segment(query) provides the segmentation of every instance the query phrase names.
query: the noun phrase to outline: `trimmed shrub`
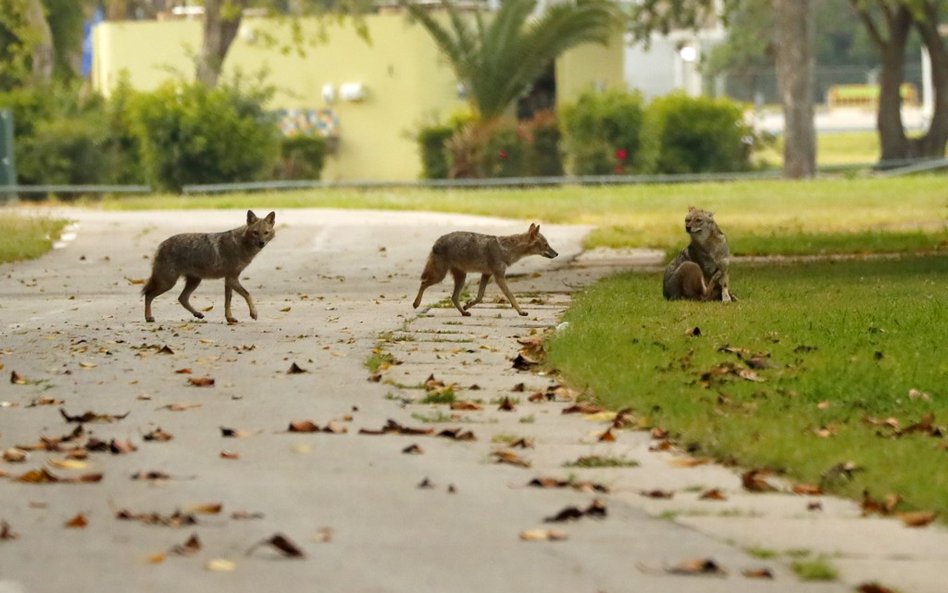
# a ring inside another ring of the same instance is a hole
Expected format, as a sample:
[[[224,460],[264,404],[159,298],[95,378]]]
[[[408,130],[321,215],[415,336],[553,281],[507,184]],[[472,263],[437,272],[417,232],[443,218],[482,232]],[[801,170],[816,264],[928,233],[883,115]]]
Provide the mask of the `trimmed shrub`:
[[[280,158],[275,168],[273,176],[278,179],[289,180],[316,180],[320,178],[325,162],[325,158],[327,151],[327,142],[322,136],[297,135],[283,138],[280,142]]]
[[[421,129],[416,137],[421,155],[422,165],[422,177],[428,179],[441,179],[448,178],[450,174],[450,167],[449,158],[446,148],[446,144],[456,130],[448,125],[435,125]]]
[[[220,183],[257,180],[271,173],[279,154],[278,131],[271,116],[262,109],[263,98],[260,93],[246,92],[239,88],[223,86],[211,89],[199,84],[168,82],[152,92],[137,94],[130,104],[133,128],[141,144],[144,166],[149,180],[157,187],[177,191],[187,184]]]
[[[521,124],[523,132],[529,145],[527,176],[562,176],[564,172],[560,149],[562,136],[555,113],[551,111],[542,111],[536,113],[532,119]]]
[[[678,93],[654,99],[647,108],[642,131],[643,142],[641,163],[643,170],[650,173],[673,174],[709,172],[732,172],[749,170],[752,132],[744,122],[741,106],[730,100],[688,96]]]
[[[522,138],[516,122],[508,120],[499,120],[486,126],[483,131],[485,140],[484,149],[481,155],[480,169],[486,178],[518,177],[527,175],[528,146],[526,141]]]
[[[53,84],[47,87],[18,89],[0,94],[0,105],[12,109],[14,116],[15,146],[19,183],[26,185],[71,184],[142,183],[142,178],[138,150],[124,115],[125,107],[124,99],[131,92],[120,86],[111,102],[106,103],[101,96],[84,92],[78,86]],[[40,195],[28,193],[27,198],[31,196],[41,199]]]
[[[578,175],[602,175],[627,173],[638,164],[638,155],[640,147],[640,136],[643,120],[643,102],[640,94],[613,89],[602,92],[587,92],[581,95],[576,103],[565,107],[562,112],[561,125],[563,131],[565,155],[572,173]]]

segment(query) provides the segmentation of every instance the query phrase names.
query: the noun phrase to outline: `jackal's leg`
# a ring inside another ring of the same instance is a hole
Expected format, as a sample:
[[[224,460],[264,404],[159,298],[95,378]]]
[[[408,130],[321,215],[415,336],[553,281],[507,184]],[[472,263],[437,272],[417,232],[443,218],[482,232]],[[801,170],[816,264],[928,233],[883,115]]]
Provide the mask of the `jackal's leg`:
[[[464,287],[466,277],[466,273],[464,271],[454,268],[456,269],[451,269],[451,273],[454,280],[454,287],[451,299],[452,302],[459,312],[464,316],[470,316],[471,314],[462,308],[459,301],[459,297]]]
[[[229,324],[238,322],[232,315],[230,304],[232,295],[231,291],[235,291],[244,298],[249,308],[249,312],[252,319],[256,320],[258,317],[256,309],[252,299],[249,293],[240,283],[237,276],[225,278],[225,317]]]
[[[187,310],[195,317],[199,319],[203,319],[204,315],[193,308],[189,301],[190,296],[194,292],[201,282],[201,278],[194,276],[186,276],[186,284],[178,299],[182,306]]]
[[[154,318],[152,314],[151,305],[154,298],[170,290],[175,284],[177,280],[177,276],[172,277],[168,275],[161,276],[153,273],[142,290],[145,297],[145,309],[144,313],[146,322],[154,322]]]
[[[417,295],[413,303],[413,308],[418,308],[421,302],[424,291],[429,287],[439,283],[444,279],[447,273],[447,269],[441,266],[434,260],[433,256],[429,256],[428,260],[421,276],[421,284]]]
[[[521,310],[514,296],[507,285],[505,275],[503,274],[497,274],[495,277],[496,282],[514,309],[522,316],[528,315],[526,311]]]
[[[492,274],[488,273],[484,273],[481,277],[477,294],[475,298],[464,305],[464,311],[479,303],[482,302],[485,293],[486,287],[490,280]]]

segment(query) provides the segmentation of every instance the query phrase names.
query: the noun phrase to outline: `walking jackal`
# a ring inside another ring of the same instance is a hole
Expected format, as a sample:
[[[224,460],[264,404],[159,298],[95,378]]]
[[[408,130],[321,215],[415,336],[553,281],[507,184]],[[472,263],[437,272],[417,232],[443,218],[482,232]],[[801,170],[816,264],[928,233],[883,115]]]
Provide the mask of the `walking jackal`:
[[[493,277],[513,308],[522,316],[528,315],[519,306],[506,281],[506,268],[527,255],[539,255],[553,259],[559,254],[550,247],[544,235],[540,234],[538,225],[532,224],[526,233],[506,236],[497,236],[471,232],[459,231],[443,235],[435,241],[421,277],[421,285],[413,304],[414,309],[419,306],[425,289],[441,282],[450,270],[454,280],[454,288],[451,299],[453,304],[463,316],[470,316],[468,309],[482,301],[488,281]],[[464,285],[466,273],[482,273],[477,296],[462,307],[459,302],[459,297]]]
[[[718,300],[726,302],[737,299],[730,292],[729,268],[730,252],[725,236],[714,220],[713,213],[690,206],[685,219],[685,229],[691,238],[690,243],[666,268],[663,281],[663,296],[670,300],[684,299],[695,300]]]
[[[154,322],[151,307],[152,300],[171,289],[182,274],[187,280],[178,300],[195,318],[203,319],[204,315],[193,308],[188,299],[202,280],[225,278],[225,317],[228,323],[237,323],[231,312],[231,300],[233,290],[241,295],[248,304],[251,318],[257,319],[257,312],[250,294],[239,282],[239,275],[274,236],[275,212],[271,212],[264,218],[259,218],[251,211],[247,211],[247,225],[221,233],[190,233],[174,235],[160,244],[154,257],[152,273],[142,291],[145,298],[145,321]]]

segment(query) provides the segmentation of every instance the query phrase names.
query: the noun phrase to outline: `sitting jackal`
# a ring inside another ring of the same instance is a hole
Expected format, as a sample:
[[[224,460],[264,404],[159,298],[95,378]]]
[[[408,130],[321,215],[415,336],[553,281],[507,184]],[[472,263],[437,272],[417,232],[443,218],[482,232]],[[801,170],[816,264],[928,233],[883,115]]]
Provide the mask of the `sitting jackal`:
[[[690,206],[685,219],[685,229],[691,239],[689,244],[666,268],[663,281],[663,296],[670,300],[684,299],[695,300],[718,300],[726,302],[737,299],[731,294],[729,273],[730,253],[726,238],[714,220],[713,213]]]

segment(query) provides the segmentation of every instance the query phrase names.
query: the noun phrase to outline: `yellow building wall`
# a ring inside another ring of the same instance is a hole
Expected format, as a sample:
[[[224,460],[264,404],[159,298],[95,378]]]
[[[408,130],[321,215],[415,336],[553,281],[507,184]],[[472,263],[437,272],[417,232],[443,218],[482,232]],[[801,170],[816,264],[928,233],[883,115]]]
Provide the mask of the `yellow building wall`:
[[[225,78],[239,71],[249,77],[265,71],[265,83],[276,88],[271,108],[331,108],[339,118],[340,141],[337,150],[327,161],[322,178],[326,181],[355,180],[409,180],[418,178],[421,171],[420,155],[412,137],[422,124],[445,119],[466,105],[458,98],[454,74],[426,32],[400,14],[367,16],[370,43],[359,37],[351,26],[331,26],[327,43],[304,47],[305,57],[293,50],[285,53],[263,40],[268,36],[286,39],[290,33],[284,24],[268,19],[246,18],[225,62]],[[104,23],[95,28],[93,86],[107,95],[125,72],[133,88],[150,91],[171,77],[193,79],[194,61],[201,39],[201,23],[194,21],[144,21]],[[621,38],[614,47],[585,46],[574,49],[557,62],[557,85],[563,92],[559,99],[574,98],[582,90],[599,84],[609,86],[622,82]],[[341,85],[360,82],[366,91],[363,101],[347,102],[339,96]],[[302,23],[305,37],[314,38],[319,23],[308,19]],[[323,100],[323,86],[331,84],[337,97],[330,104]]]
[[[591,90],[603,90],[617,88],[625,89],[624,72],[624,42],[621,32],[616,32],[606,45],[594,44],[586,44],[576,47],[565,53],[556,61],[555,74],[557,85],[557,107],[576,101],[582,93]]]

